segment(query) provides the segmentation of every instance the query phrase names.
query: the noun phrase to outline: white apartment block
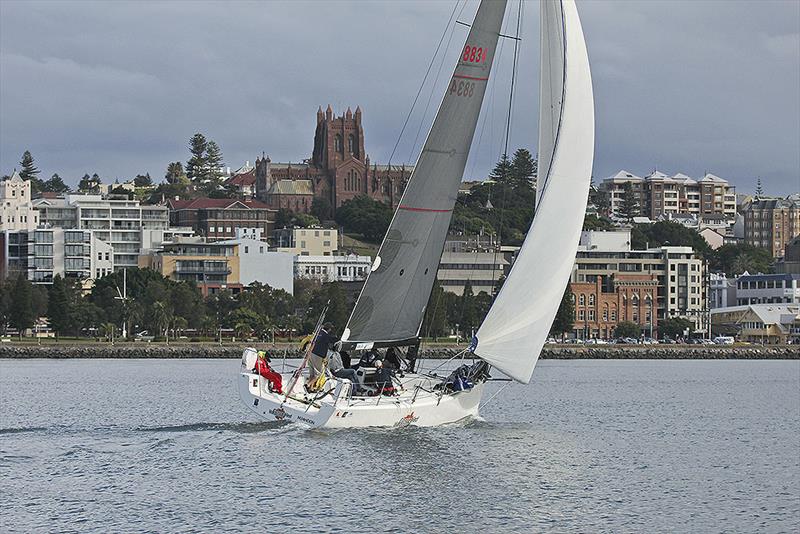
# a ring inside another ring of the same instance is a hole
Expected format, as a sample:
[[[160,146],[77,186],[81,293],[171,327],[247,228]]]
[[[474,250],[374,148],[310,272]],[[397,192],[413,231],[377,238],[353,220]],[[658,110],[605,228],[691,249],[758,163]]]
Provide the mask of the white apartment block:
[[[352,254],[339,256],[312,256],[298,255],[294,257],[294,274],[296,279],[314,279],[324,282],[349,282],[365,280],[371,268],[372,260],[369,256],[362,256]]]
[[[273,240],[276,251],[285,252],[301,256],[333,256],[338,248],[338,229],[330,228],[312,227],[314,228],[284,228],[273,231]]]
[[[450,252],[446,251],[442,254],[437,273],[437,280],[444,291],[462,296],[468,283],[471,287],[474,295],[484,292],[488,294],[493,295],[499,281],[506,272],[509,266],[509,261],[503,253],[499,251]]]
[[[141,206],[138,201],[112,198],[106,199],[99,195],[81,195],[67,194],[64,198],[35,200],[34,205],[40,212],[39,216],[41,225],[46,228],[80,229],[94,231],[97,238],[110,244],[113,248],[114,266],[117,270],[138,265],[138,255],[151,246],[143,233],[153,230],[166,230],[169,226],[169,215],[167,206]]]
[[[31,203],[31,186],[29,180],[23,180],[15,169],[11,177],[0,182],[0,231],[32,230],[39,225],[39,216],[38,212]]]

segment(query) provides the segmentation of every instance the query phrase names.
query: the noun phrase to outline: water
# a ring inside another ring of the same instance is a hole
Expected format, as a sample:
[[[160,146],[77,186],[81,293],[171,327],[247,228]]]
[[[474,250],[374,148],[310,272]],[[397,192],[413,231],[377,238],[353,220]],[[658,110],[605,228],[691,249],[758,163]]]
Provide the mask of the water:
[[[197,532],[201,531],[330,532],[717,532],[788,532],[800,529],[800,361],[542,361],[530,386],[511,385],[483,410],[484,421],[446,428],[323,432],[254,420],[239,403],[234,384],[239,362],[228,360],[191,360],[73,361],[0,361],[0,532]],[[485,397],[502,385],[491,383]]]

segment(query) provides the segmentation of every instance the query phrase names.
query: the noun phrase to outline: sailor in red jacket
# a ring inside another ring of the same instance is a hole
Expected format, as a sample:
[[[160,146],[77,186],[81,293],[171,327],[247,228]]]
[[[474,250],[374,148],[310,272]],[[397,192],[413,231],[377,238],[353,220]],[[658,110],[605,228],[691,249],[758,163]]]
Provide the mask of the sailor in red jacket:
[[[269,365],[270,358],[265,351],[258,351],[258,358],[256,364],[256,372],[270,382],[270,390],[282,395],[282,378],[280,374],[271,369]]]

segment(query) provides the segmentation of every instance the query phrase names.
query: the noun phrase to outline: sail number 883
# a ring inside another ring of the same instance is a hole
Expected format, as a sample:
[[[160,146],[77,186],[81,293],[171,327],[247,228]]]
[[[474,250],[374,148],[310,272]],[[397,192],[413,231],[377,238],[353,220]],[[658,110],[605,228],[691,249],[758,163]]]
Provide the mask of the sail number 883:
[[[476,63],[480,63],[486,61],[486,55],[483,48],[474,46],[466,45],[463,51],[462,55],[461,60],[465,62]]]

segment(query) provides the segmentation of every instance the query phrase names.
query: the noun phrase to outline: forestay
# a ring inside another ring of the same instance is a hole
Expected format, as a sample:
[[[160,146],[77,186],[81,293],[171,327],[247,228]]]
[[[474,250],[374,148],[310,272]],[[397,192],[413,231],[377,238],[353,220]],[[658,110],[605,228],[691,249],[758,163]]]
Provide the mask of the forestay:
[[[473,137],[495,54],[499,34],[506,6],[506,0],[489,0],[481,3],[448,87],[413,172],[357,302],[342,336],[344,347],[397,345],[409,342],[417,337],[432,287]]]
[[[594,109],[591,79],[583,33],[574,0],[558,0],[541,2],[543,40],[541,69],[544,77],[555,81],[562,75],[564,82],[560,110],[553,109],[543,93],[540,103],[540,118],[547,123],[540,129],[548,136],[539,140],[539,152],[542,158],[551,150],[552,159],[539,167],[540,173],[546,168],[545,187],[540,197],[535,218],[509,275],[479,330],[473,352],[507,375],[522,383],[528,383],[558,308],[573,265],[586,207],[592,168],[594,145]],[[548,90],[552,102],[559,102],[557,84],[552,84]],[[551,61],[549,55],[558,53],[559,48],[564,51],[563,61]],[[551,132],[556,117],[558,126]]]

